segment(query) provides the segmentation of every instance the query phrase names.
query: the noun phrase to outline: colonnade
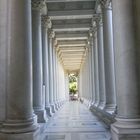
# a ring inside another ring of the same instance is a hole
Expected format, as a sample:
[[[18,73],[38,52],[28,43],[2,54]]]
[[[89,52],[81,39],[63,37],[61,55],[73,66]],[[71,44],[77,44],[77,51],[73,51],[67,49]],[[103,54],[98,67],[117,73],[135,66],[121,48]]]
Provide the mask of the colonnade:
[[[0,138],[4,140],[10,138],[11,140],[20,139],[25,139],[29,140],[38,138],[39,123],[44,123],[60,108],[66,99],[68,100],[68,73],[64,70],[62,65],[59,60],[58,51],[55,42],[55,34],[52,28],[51,22],[47,14],[43,15],[41,11],[45,5],[45,0],[32,0],[32,4],[30,0],[0,0],[0,74]],[[139,92],[140,74],[139,70],[140,64],[139,60],[140,54],[139,48],[140,42],[140,0],[100,0],[96,15],[93,19],[91,30],[89,32],[89,40],[85,49],[84,62],[81,67],[79,74],[79,93],[81,100],[85,104],[95,113],[109,125],[112,123],[111,127],[112,137],[113,140],[136,140],[140,139],[140,113]]]
[[[42,15],[41,11],[45,4],[45,0],[32,0],[32,4],[30,0],[0,0],[0,18],[1,16],[0,26],[0,88],[0,139],[5,140],[9,139],[13,140],[18,139],[25,139],[29,140],[34,139],[39,139],[37,134],[39,130],[39,126],[38,123],[43,123],[47,122],[50,117],[60,108],[66,99],[68,92],[66,87],[68,87],[68,79],[66,79],[66,75],[64,70],[62,66],[59,61],[57,54],[57,49],[55,45],[55,35],[53,31],[51,26],[51,22],[47,15]],[[15,134],[22,134],[20,135],[13,135]]]
[[[94,21],[92,29],[92,37],[89,32],[90,44],[86,48],[91,50],[92,61],[88,59],[90,54],[88,52],[85,58],[86,62],[82,67],[79,74],[80,80],[80,84],[79,88],[81,99],[90,109],[92,111],[105,122],[110,125],[111,123],[112,140],[129,140],[127,139],[135,140],[140,138],[140,132],[139,134],[140,127],[139,122],[140,116],[139,89],[139,56],[140,24],[139,10],[140,6],[140,2],[137,0],[134,1],[130,0],[101,0],[97,12],[98,15]],[[92,76],[92,86],[90,86],[90,79],[87,78]],[[93,97],[91,102],[89,97]],[[88,72],[90,68],[92,72]],[[88,64],[91,63],[91,68]]]

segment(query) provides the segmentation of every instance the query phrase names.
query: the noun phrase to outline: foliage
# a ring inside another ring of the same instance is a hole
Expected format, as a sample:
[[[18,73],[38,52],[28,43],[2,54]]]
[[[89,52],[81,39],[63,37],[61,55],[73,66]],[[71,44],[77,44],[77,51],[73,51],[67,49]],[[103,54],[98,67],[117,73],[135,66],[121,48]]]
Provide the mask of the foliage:
[[[74,83],[70,83],[69,86],[69,90],[71,94],[76,94],[77,90],[77,82],[72,82]]]
[[[70,74],[69,77],[69,90],[70,94],[76,94],[77,90],[77,76],[73,74]]]
[[[69,77],[69,83],[77,82],[77,76],[74,74],[70,74]]]

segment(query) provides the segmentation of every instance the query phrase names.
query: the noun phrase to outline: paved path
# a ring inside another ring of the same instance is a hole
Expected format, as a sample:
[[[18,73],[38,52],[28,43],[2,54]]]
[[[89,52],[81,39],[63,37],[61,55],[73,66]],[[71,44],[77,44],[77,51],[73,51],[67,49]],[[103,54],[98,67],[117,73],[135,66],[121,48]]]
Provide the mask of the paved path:
[[[52,118],[51,119],[45,128],[43,133],[44,139],[45,140],[110,140],[110,134],[109,130],[106,125],[99,121],[97,117],[92,114],[85,106],[78,102],[74,101],[72,102],[66,103],[61,110],[57,112],[55,116]]]

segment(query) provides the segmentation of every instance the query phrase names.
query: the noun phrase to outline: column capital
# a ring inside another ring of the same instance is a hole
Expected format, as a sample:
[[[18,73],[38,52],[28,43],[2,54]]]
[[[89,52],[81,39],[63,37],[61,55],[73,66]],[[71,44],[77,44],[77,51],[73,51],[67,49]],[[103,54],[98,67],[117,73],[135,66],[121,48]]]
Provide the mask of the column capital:
[[[44,27],[48,29],[50,29],[52,26],[51,18],[46,15],[42,15],[42,20],[41,18],[42,23],[42,27]]]
[[[93,36],[93,38],[97,30],[97,26],[96,19],[94,17],[92,20],[92,26],[89,31],[89,36]]]
[[[97,27],[104,25],[103,24],[102,14],[98,14],[98,17],[96,19],[96,23]]]
[[[49,38],[52,39],[55,37],[55,33],[53,29],[50,29],[49,32]]]
[[[56,51],[57,53],[60,49],[57,45],[56,47]]]
[[[57,39],[55,37],[54,39],[54,44],[55,48],[57,44]]]
[[[112,10],[112,0],[100,0],[100,2],[102,9],[108,9]]]
[[[97,7],[96,12],[97,16],[99,14],[102,14],[102,7],[101,2],[100,2]]]
[[[32,6],[32,10],[40,10],[47,5],[45,4],[46,2],[46,0],[32,0],[31,2]]]

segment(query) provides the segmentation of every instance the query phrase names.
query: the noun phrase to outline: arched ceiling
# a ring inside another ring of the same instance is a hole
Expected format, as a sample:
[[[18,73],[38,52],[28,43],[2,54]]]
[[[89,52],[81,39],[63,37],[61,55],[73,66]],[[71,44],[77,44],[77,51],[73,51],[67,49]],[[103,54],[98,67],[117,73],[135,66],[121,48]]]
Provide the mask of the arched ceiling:
[[[63,65],[65,70],[70,71],[68,72],[74,71],[78,71],[80,68],[84,60],[85,54],[87,49],[86,49],[88,41],[89,31],[92,26],[92,18],[94,17],[96,9],[98,2],[98,0],[47,0],[47,15],[51,18],[52,24],[52,28],[55,32],[55,36],[57,43],[58,50],[58,54]]]

